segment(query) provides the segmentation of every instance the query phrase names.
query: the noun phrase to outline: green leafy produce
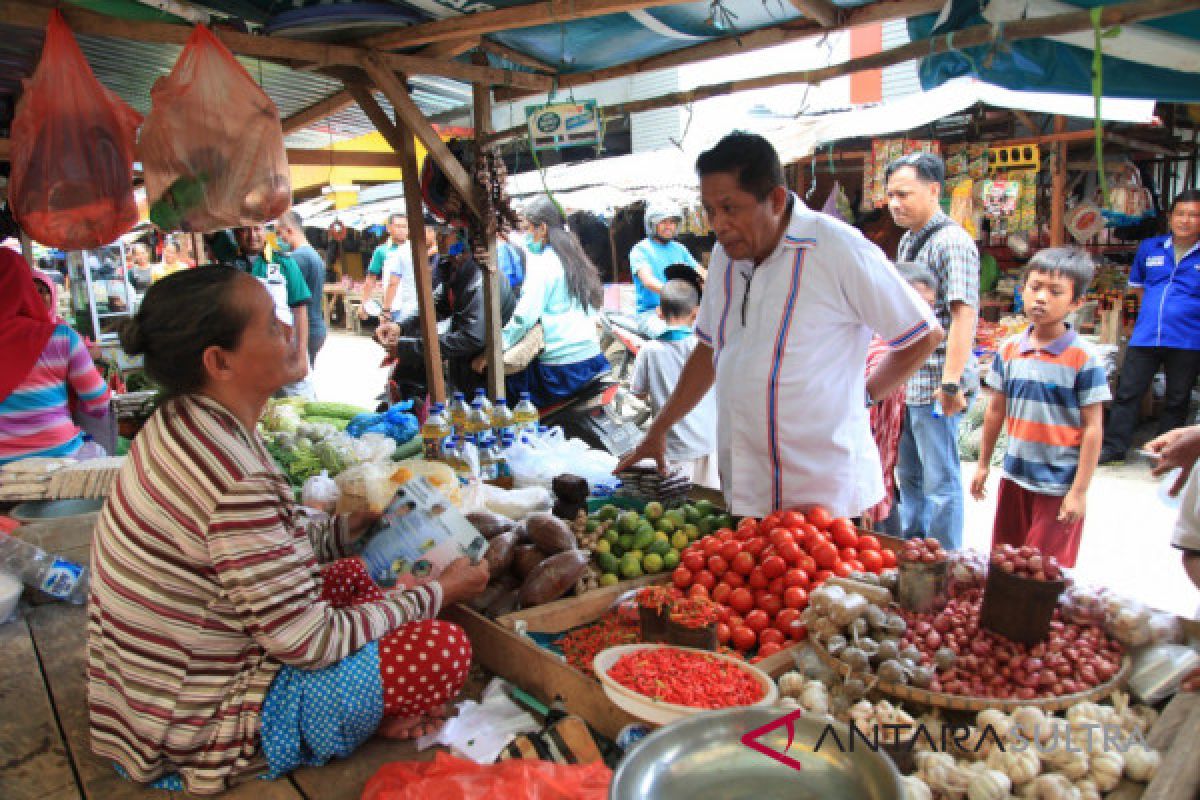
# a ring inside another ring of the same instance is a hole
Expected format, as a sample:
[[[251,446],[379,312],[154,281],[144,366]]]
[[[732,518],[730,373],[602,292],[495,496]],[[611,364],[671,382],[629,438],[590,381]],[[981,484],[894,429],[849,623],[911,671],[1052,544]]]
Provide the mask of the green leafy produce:
[[[310,401],[303,404],[304,417],[311,419],[315,417],[326,418],[336,418],[348,421],[359,414],[370,413],[367,409],[344,403],[317,401]],[[345,422],[341,427],[345,428]]]
[[[320,460],[312,449],[304,447],[286,447],[286,441],[282,444],[277,440],[268,439],[266,443],[268,451],[279,465],[293,485],[298,486],[310,477],[319,474],[323,468]]]
[[[305,422],[315,424],[327,424],[332,426],[339,431],[344,430],[350,419],[336,417],[314,416],[305,415]]]

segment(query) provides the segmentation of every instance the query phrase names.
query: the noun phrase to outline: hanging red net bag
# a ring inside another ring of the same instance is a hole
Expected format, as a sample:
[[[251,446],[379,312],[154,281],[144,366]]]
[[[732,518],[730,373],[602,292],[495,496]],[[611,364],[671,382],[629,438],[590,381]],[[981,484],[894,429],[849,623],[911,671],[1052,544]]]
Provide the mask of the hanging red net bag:
[[[51,13],[40,60],[17,105],[11,131],[12,147],[9,199],[11,211],[26,234],[43,245],[65,249],[87,249],[111,243],[138,222],[132,171],[135,135],[142,116],[97,81],[59,10]]]
[[[203,232],[269,222],[289,208],[291,201],[290,179],[278,108],[222,43],[207,29],[198,25],[188,40],[171,72],[156,81],[151,91],[151,106],[138,142],[138,154],[144,170],[151,221],[161,229]]]

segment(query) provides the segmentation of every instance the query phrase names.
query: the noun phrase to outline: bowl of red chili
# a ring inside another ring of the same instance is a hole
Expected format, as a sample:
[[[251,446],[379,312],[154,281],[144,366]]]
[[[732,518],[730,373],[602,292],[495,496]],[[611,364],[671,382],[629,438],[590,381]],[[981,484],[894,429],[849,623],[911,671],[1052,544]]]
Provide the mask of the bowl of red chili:
[[[692,648],[643,643],[613,647],[600,652],[594,658],[594,670],[611,701],[624,711],[647,722],[663,725],[693,714],[724,708],[774,705],[778,698],[778,690],[773,680],[760,670],[736,657]]]

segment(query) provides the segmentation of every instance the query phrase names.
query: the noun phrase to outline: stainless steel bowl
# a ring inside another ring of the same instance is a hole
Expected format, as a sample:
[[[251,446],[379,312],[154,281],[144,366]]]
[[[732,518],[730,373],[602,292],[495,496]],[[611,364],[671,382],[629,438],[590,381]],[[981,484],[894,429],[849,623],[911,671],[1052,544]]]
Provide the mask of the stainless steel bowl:
[[[14,507],[8,514],[14,518],[25,523],[32,523],[46,520],[83,515],[100,511],[104,503],[104,498],[85,499],[45,500],[25,502]]]
[[[789,749],[787,728],[779,726],[757,738],[764,746],[786,754],[802,764],[798,771],[741,743],[746,733],[781,719],[786,713],[779,709],[744,708],[716,711],[693,716],[660,729],[637,744],[618,765],[611,784],[609,800],[898,800],[902,795],[899,774],[885,754],[872,752],[859,738],[851,752],[847,727],[824,719],[805,715],[793,721],[795,737]],[[818,752],[814,750],[828,723],[834,725],[842,749],[827,734]]]

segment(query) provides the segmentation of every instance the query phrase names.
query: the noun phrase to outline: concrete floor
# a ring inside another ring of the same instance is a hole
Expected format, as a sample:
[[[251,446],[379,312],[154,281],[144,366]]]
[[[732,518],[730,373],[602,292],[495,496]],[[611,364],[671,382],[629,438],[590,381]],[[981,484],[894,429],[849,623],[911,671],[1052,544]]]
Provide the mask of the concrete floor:
[[[1200,592],[1188,580],[1181,567],[1179,553],[1169,545],[1178,512],[1159,501],[1156,480],[1151,477],[1147,465],[1129,465],[1100,468],[1091,486],[1076,579],[1083,583],[1107,586],[1157,608],[1191,617],[1200,603]],[[386,379],[386,370],[379,366],[383,351],[368,338],[344,333],[332,333],[317,360],[313,377],[320,400],[340,401],[373,407]],[[983,550],[989,547],[1000,470],[993,468],[987,498],[979,503],[968,496],[965,501],[965,545]],[[963,463],[964,486],[968,486],[975,469],[974,463]]]

